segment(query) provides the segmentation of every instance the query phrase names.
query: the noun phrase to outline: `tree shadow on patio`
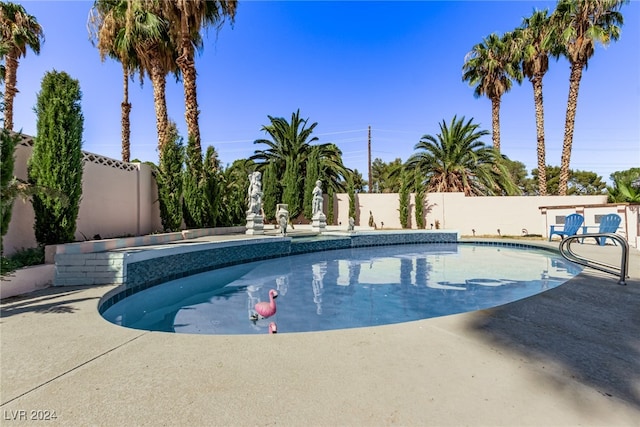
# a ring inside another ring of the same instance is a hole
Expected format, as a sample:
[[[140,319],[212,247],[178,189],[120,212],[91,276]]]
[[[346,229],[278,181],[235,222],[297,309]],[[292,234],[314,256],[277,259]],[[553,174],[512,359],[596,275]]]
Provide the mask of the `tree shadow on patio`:
[[[67,297],[87,288],[82,286],[76,287],[50,287],[27,294],[8,298],[0,300],[0,319],[29,312],[44,313],[71,313],[77,310],[74,306],[75,303],[91,299],[100,299],[96,298],[69,299]]]
[[[581,275],[559,287],[533,297],[487,311],[487,316],[469,326],[473,332],[486,335],[493,345],[516,352],[540,364],[559,365],[562,371],[562,375],[554,375],[552,368],[542,373],[551,377],[561,389],[567,377],[593,388],[603,395],[623,400],[640,409],[640,280],[629,280],[627,286],[617,285],[613,277],[590,272]]]

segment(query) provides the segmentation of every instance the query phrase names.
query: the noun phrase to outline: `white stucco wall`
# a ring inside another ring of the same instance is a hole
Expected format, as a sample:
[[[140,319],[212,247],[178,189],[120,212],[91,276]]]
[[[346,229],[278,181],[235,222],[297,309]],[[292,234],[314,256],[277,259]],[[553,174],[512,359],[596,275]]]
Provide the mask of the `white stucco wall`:
[[[77,220],[75,237],[77,241],[91,239],[98,234],[103,238],[147,234],[161,229],[156,185],[150,167],[144,164],[131,164],[85,152],[83,171],[83,191]],[[31,248],[37,246],[33,229],[34,215],[31,203],[17,199],[14,204],[11,221],[3,241],[5,255],[10,255],[23,248]],[[22,180],[27,180],[27,163],[33,150],[30,144],[30,138],[26,137],[25,142],[16,146],[15,157],[14,175]]]
[[[426,226],[436,228],[436,220],[442,228],[458,230],[463,235],[481,235],[511,235],[534,234],[547,235],[550,224],[546,216],[541,213],[540,207],[553,205],[564,206],[580,206],[606,203],[607,195],[591,196],[561,196],[465,197],[463,193],[428,193],[426,205],[430,210],[426,215]],[[398,193],[378,194],[361,193],[356,195],[357,204],[356,225],[367,226],[370,211],[379,229],[384,222],[384,228],[401,228],[399,216],[399,197]],[[348,194],[337,194],[336,217],[341,224],[348,224]],[[414,213],[414,198],[412,194],[410,209],[412,216],[410,223],[411,228],[416,228]],[[575,212],[575,207],[569,207],[557,215],[564,215]]]

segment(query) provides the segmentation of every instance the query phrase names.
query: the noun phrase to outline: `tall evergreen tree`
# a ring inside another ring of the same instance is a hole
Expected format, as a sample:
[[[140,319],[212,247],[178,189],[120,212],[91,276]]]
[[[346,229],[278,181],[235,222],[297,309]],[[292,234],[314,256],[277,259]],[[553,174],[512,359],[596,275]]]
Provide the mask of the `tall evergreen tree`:
[[[168,142],[162,147],[159,165],[156,176],[156,180],[158,188],[160,215],[164,231],[178,231],[181,227],[183,218],[182,207],[182,196],[184,151],[183,140],[178,134],[175,123],[170,122],[168,134]]]
[[[333,187],[328,187],[326,192],[327,196],[326,218],[327,224],[331,225],[335,225],[334,205],[335,193]]]
[[[7,232],[9,223],[11,219],[13,204],[16,194],[12,189],[15,188],[14,175],[13,175],[15,160],[14,154],[15,148],[20,139],[19,134],[11,134],[8,130],[3,128],[0,137],[0,254],[2,254],[2,238]]]
[[[224,170],[221,184],[224,188],[223,195],[223,204],[220,208],[224,214],[221,218],[222,222],[221,225],[229,226],[246,224],[247,195],[249,184],[248,175],[255,170],[255,165],[253,161],[241,159],[234,161],[232,165]]]
[[[221,215],[220,208],[222,201],[221,180],[221,175],[220,164],[217,153],[214,147],[208,145],[205,156],[203,175],[202,197],[205,199],[205,221],[203,226],[208,227],[215,227],[218,223]]]
[[[283,178],[283,203],[287,204],[291,219],[297,217],[302,211],[300,204],[301,199],[300,197],[303,181],[299,174],[299,163],[296,158],[294,161],[287,162]]]
[[[185,223],[188,228],[201,228],[205,226],[206,218],[208,214],[206,200],[203,196],[202,185],[203,187],[203,163],[201,151],[197,149],[194,144],[188,143],[186,150],[186,167],[183,177],[183,214]]]
[[[311,149],[306,166],[306,173],[304,185],[304,195],[303,208],[304,216],[309,219],[312,217],[313,199],[313,191],[316,182],[320,177],[320,167],[319,150],[317,146],[316,146]]]
[[[263,197],[263,209],[266,220],[273,220],[276,216],[276,206],[281,199],[281,189],[278,181],[275,161],[274,162],[269,161],[263,171],[262,179]]]
[[[416,168],[413,182],[415,194],[415,211],[416,225],[418,229],[423,229],[426,227],[426,223],[425,206],[427,201],[426,198],[426,187],[424,182],[424,178],[419,169]]]
[[[47,73],[43,78],[35,109],[37,116],[37,134],[32,155],[28,167],[29,180],[36,186],[58,191],[66,196],[66,200],[46,194],[35,194],[32,202],[35,215],[35,237],[40,245],[67,243],[75,240],[76,223],[82,191],[82,175],[83,171],[82,150],[83,116],[81,110],[81,92],[79,82],[73,79],[65,72],[52,71]]]
[[[349,200],[349,217],[354,219],[355,222],[356,218],[356,195],[354,181],[356,171],[353,172],[355,173],[349,174],[348,179],[347,189]]]
[[[410,203],[410,192],[411,188],[412,180],[410,180],[407,172],[404,169],[401,174],[401,183],[399,195],[399,217],[402,229],[409,228],[410,216],[410,211],[409,207]]]

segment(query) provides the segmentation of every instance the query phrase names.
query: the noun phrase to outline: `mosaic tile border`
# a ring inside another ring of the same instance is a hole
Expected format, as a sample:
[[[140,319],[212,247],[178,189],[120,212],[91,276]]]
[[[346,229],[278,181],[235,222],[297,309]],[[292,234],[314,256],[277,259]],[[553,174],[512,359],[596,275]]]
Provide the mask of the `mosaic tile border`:
[[[212,243],[196,247],[178,247],[167,249],[170,253],[162,255],[162,251],[144,251],[125,256],[126,282],[108,293],[99,302],[99,311],[102,313],[116,303],[131,295],[162,283],[191,275],[238,264],[299,254],[312,252],[361,247],[423,243],[459,243],[459,232],[437,232],[433,231],[417,232],[406,231],[404,232],[336,233],[310,238],[270,238]]]

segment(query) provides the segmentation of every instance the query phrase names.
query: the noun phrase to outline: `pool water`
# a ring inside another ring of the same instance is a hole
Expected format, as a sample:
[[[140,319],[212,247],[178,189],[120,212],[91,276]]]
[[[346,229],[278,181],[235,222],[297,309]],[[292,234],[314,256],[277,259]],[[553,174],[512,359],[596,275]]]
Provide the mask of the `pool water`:
[[[393,324],[489,308],[524,298],[558,286],[580,272],[582,268],[569,263],[556,253],[530,247],[525,248],[447,243],[371,247],[318,252],[254,262],[215,270],[164,283],[130,296],[108,308],[102,315],[110,322],[134,329],[197,334],[266,334],[270,322],[275,322],[279,333],[318,331]],[[270,288],[278,291],[276,314],[268,319],[250,320],[258,301],[267,301]]]

